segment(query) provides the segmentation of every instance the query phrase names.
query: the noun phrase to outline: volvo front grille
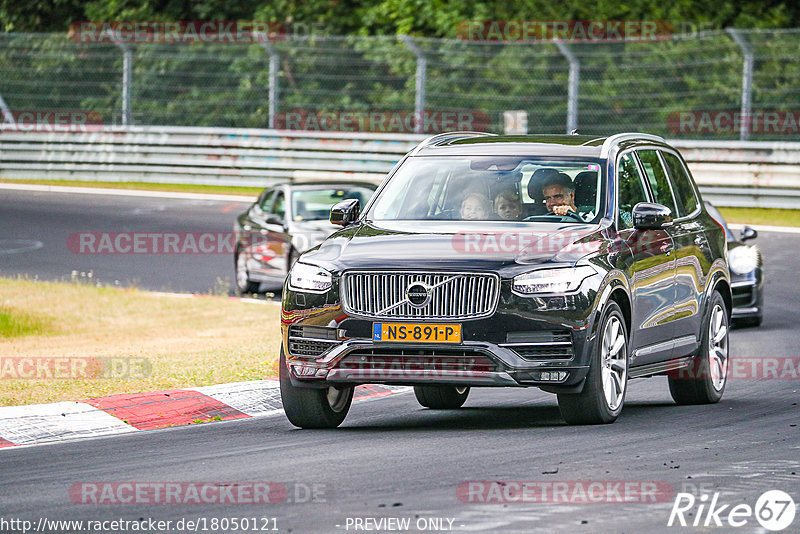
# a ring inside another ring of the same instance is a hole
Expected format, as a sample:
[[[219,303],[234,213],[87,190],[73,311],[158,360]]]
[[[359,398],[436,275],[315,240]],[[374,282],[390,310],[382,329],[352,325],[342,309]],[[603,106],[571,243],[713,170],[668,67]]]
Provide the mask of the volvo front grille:
[[[399,272],[349,272],[344,274],[342,280],[342,301],[345,312],[351,315],[377,319],[396,319],[411,320],[416,319],[453,320],[476,319],[492,315],[496,308],[499,296],[500,280],[496,274],[486,273],[440,273],[403,271]]]

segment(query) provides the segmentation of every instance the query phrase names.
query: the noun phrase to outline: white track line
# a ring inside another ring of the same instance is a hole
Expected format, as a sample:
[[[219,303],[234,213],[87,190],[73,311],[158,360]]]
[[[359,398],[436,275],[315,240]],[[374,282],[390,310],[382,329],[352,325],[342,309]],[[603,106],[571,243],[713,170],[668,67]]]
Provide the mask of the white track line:
[[[171,192],[167,191],[133,190],[89,187],[28,184],[0,183],[0,189],[42,192],[70,193],[140,197],[148,197],[196,200],[211,200],[252,203],[258,195],[247,196],[204,193]]]

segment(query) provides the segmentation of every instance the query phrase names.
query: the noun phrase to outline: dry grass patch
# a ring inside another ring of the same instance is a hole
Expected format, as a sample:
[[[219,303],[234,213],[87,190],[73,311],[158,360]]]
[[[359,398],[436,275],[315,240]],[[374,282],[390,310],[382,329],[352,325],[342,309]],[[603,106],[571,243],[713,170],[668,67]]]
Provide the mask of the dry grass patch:
[[[176,298],[138,290],[90,286],[83,284],[0,279],[0,406],[82,399],[119,393],[130,393],[277,377],[277,359],[280,345],[279,306],[271,302],[257,304],[222,297],[200,296],[193,298]],[[116,361],[146,361],[150,368],[149,376],[135,379],[81,378],[36,380],[9,378],[21,358],[122,358]],[[6,332],[17,332],[12,338]]]

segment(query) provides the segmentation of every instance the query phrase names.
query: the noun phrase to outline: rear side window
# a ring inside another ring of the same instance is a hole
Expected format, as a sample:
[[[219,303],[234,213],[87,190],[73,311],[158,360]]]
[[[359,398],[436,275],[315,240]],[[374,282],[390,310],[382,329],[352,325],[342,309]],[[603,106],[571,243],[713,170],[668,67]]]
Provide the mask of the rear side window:
[[[677,202],[680,216],[684,216],[689,215],[695,211],[699,204],[694,187],[692,185],[691,180],[684,166],[680,160],[676,155],[669,152],[661,152],[668,168]]]
[[[667,176],[659,158],[656,150],[639,150],[638,154],[654,196],[656,202],[670,208],[674,217],[678,214]]]
[[[620,229],[633,228],[632,214],[633,208],[637,203],[648,201],[644,186],[636,162],[631,153],[627,153],[622,156],[619,161],[618,171],[619,193],[619,225]]]

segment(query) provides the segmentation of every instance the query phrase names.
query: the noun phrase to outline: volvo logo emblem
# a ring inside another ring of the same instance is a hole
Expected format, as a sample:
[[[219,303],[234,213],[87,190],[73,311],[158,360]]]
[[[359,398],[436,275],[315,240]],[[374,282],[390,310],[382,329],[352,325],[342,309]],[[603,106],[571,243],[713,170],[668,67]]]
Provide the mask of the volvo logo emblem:
[[[406,297],[411,306],[418,308],[422,308],[430,302],[432,290],[430,286],[421,282],[414,282],[408,286],[406,293]]]

